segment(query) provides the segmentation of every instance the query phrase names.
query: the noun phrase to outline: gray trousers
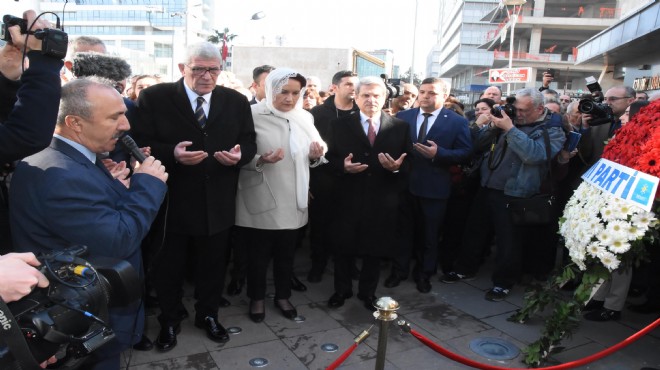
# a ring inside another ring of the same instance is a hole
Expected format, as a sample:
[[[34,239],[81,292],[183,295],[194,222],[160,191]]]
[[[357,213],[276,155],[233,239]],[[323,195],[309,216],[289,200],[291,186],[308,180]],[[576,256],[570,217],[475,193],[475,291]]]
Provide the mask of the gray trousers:
[[[625,304],[632,277],[632,268],[628,268],[626,269],[618,269],[612,272],[610,279],[603,282],[594,295],[592,299],[600,301],[604,301],[604,308],[616,311],[621,311]]]

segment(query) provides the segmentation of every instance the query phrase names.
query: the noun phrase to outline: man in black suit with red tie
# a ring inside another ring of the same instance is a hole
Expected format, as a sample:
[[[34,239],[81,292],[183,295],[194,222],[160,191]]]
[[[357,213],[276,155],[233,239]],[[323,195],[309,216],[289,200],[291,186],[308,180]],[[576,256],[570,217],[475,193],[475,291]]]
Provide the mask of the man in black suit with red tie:
[[[161,159],[170,171],[165,238],[163,244],[154,257],[154,284],[161,308],[161,330],[155,344],[160,351],[170,350],[177,344],[176,335],[180,329],[182,289],[188,252],[195,254],[195,325],[206,330],[207,336],[215,342],[226,342],[230,337],[217,319],[225,275],[229,230],[234,224],[237,183],[240,167],[251,160],[256,153],[255,132],[249,103],[241,93],[215,84],[221,70],[221,56],[216,46],[206,42],[188,46],[186,60],[178,65],[183,77],[178,82],[155,85],[141,92],[138,102],[139,122],[133,127],[136,140],[142,146],[150,146],[152,154]]]
[[[358,298],[372,311],[379,277],[380,258],[391,257],[396,247],[400,203],[406,188],[406,157],[412,148],[408,126],[405,122],[382,112],[386,97],[386,90],[382,79],[377,77],[366,77],[361,79],[356,89],[356,103],[360,109],[359,113],[349,115],[332,122],[329,126],[327,159],[337,180],[335,188],[336,212],[331,229],[331,241],[335,259],[335,292],[327,303],[330,308],[341,307],[346,299],[353,295],[351,275],[351,266],[355,257],[361,257],[363,261],[358,287]]]

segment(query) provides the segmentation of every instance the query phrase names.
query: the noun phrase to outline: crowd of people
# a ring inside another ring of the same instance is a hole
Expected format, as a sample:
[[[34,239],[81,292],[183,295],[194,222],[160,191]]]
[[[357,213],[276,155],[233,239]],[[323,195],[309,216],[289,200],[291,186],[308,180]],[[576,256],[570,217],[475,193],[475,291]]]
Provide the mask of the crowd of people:
[[[178,65],[181,79],[163,83],[159,75],[135,74],[122,58],[108,54],[102,40],[82,36],[71,42],[66,62],[39,53],[42,41],[28,37],[29,68],[20,73],[22,40],[16,27],[9,28],[13,41],[2,49],[3,61],[0,82],[11,106],[4,106],[0,128],[0,158],[3,164],[21,160],[13,169],[8,193],[10,230],[1,228],[3,246],[0,261],[0,298],[6,302],[18,300],[35,288],[49,285],[34,256],[85,244],[90,254],[127,260],[145,285],[145,298],[126,306],[109,308],[109,323],[117,335],[113,342],[92,353],[86,366],[91,369],[118,369],[120,352],[128,348],[168,351],[176,346],[181,321],[190,315],[182,303],[184,282],[191,275],[195,291],[194,324],[212,340],[222,344],[230,339],[218,316],[220,308],[231,304],[222,294],[239,295],[246,285],[249,318],[256,323],[264,321],[267,275],[271,261],[275,289],[274,306],[291,321],[299,314],[289,299],[293,292],[308,289],[293,273],[295,252],[306,232],[309,236],[311,266],[306,282],[319,283],[332,263],[335,292],[328,292],[328,307],[338,309],[354,295],[353,280],[357,280],[357,298],[371,311],[384,262],[392,267],[382,284],[389,289],[412,277],[420,294],[429,294],[434,276],[447,285],[476,277],[485,258],[493,258],[492,288],[485,293],[486,301],[502,301],[525,277],[545,281],[556,266],[559,241],[556,223],[525,227],[512,223],[507,205],[511,200],[551,192],[564,204],[581,181],[580,176],[600,158],[605,142],[641,108],[648,95],[625,86],[612,86],[603,95],[616,119],[594,127],[591,115],[579,112],[577,99],[548,89],[553,76],[544,74],[541,88],[526,88],[515,92],[515,100],[505,100],[498,86],[489,86],[468,112],[440,78],[426,78],[418,85],[403,83],[400,96],[390,97],[383,78],[357,75],[349,70],[337,71],[325,92],[319,78],[283,66],[257,65],[249,90],[223,77],[221,53],[208,41],[191,45]],[[619,319],[634,273],[620,270],[598,291],[585,309],[587,320],[603,321]],[[160,330],[154,344],[143,335],[146,301],[158,306]],[[139,163],[115,145],[129,132],[145,157]],[[660,298],[650,289],[647,303],[630,308],[642,312],[660,313]],[[570,132],[582,135],[578,147],[571,150],[564,145]],[[48,28],[47,22],[37,21],[35,28]],[[27,12],[26,19],[32,24],[35,13]]]

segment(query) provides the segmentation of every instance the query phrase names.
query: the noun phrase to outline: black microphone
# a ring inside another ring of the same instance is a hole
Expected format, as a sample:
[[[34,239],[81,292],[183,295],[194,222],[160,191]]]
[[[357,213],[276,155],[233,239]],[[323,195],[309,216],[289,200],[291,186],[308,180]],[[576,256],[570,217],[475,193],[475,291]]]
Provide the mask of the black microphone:
[[[119,141],[122,145],[123,149],[128,152],[140,163],[141,163],[147,158],[139,148],[136,143],[128,134],[123,134],[125,135],[121,136]]]

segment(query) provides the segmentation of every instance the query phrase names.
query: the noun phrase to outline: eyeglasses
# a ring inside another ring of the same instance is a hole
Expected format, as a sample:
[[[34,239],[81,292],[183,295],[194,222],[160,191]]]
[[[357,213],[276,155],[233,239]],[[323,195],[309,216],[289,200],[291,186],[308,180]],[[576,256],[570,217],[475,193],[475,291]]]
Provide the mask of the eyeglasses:
[[[571,102],[571,99],[560,99],[560,102]]]
[[[191,71],[194,77],[199,77],[203,76],[207,71],[211,76],[218,76],[222,70],[218,67],[213,67],[209,68],[203,67],[194,67],[187,65],[186,65]]]
[[[617,101],[623,99],[628,99],[632,97],[628,96],[624,96],[622,97],[605,97],[604,100],[607,101],[613,101],[611,102]]]

